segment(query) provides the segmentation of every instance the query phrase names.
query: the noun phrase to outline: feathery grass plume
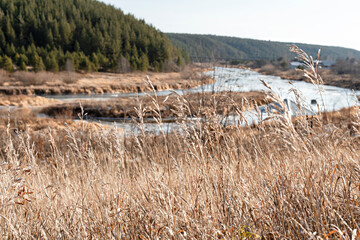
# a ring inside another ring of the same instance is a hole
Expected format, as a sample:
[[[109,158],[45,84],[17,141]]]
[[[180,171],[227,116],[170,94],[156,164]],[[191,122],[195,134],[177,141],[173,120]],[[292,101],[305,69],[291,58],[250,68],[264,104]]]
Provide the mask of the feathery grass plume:
[[[276,120],[252,124],[225,126],[221,120],[226,114],[245,119],[248,110],[255,108],[249,99],[236,100],[229,94],[224,98],[216,94],[209,97],[199,96],[198,108],[194,108],[195,100],[174,93],[165,101],[155,94],[146,106],[139,97],[138,124],[142,130],[136,135],[119,134],[115,129],[104,129],[88,124],[58,119],[40,119],[22,114],[0,115],[0,235],[6,238],[82,239],[86,238],[133,239],[284,239],[355,239],[359,237],[360,207],[360,190],[359,137],[347,125],[358,129],[360,122],[356,108],[342,110],[317,116],[320,126],[312,125],[306,117],[294,118],[282,115]],[[157,134],[145,131],[146,113],[153,112],[159,125],[164,124],[163,109],[173,96],[176,106],[173,110],[175,121],[181,129]],[[221,110],[220,102],[228,97],[233,100],[227,105],[235,105],[227,112]],[[268,100],[284,104],[282,99],[275,95],[269,95]]]
[[[318,85],[323,84],[323,80],[318,72],[318,66],[320,55],[321,49],[319,49],[317,58],[315,62],[312,56],[310,56],[296,45],[291,45],[290,47],[290,51],[296,53],[297,55],[297,59],[302,62],[305,66],[304,72],[304,76],[312,83]]]

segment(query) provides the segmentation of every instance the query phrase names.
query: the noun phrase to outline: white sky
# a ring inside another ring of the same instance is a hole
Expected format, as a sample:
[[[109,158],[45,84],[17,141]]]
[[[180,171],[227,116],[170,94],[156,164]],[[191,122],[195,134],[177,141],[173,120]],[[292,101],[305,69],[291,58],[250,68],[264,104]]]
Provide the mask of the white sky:
[[[127,13],[131,13],[136,17],[144,20],[164,32],[210,34],[286,42],[295,42],[347,47],[360,50],[360,0],[101,0],[106,3],[111,4]]]

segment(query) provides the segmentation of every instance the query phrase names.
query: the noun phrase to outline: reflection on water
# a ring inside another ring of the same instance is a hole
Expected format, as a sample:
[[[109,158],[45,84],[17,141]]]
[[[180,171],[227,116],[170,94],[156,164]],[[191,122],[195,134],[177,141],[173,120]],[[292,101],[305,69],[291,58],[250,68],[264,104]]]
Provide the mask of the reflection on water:
[[[261,80],[263,80],[271,86],[271,91],[277,94],[283,99],[289,99],[295,101],[294,91],[298,92],[302,99],[303,104],[311,108],[311,101],[315,99],[319,106],[321,111],[332,111],[347,107],[354,106],[358,101],[355,95],[359,95],[359,91],[355,92],[351,90],[327,85],[318,86],[302,81],[292,81],[279,78],[281,77],[264,75],[258,73],[250,70],[241,69],[217,68],[215,72],[209,72],[209,74],[215,74],[216,83],[193,89],[190,91],[198,91],[202,90],[207,91],[212,91],[212,89],[217,92],[226,91],[240,92],[257,91],[269,91],[269,89],[262,84]],[[316,111],[317,107],[313,110]]]

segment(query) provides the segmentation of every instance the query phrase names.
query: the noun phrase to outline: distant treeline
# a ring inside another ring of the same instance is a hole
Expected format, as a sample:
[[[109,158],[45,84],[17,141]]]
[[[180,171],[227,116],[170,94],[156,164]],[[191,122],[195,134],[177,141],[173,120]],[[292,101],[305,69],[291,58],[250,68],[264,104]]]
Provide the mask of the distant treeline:
[[[170,38],[174,45],[188,52],[194,61],[201,61],[206,59],[240,60],[257,60],[261,59],[266,60],[284,59],[289,60],[293,59],[296,55],[289,51],[289,47],[292,43],[277,42],[248,39],[210,35],[183,34],[167,33],[167,36]],[[321,60],[331,60],[353,58],[360,59],[360,52],[355,50],[339,47],[332,47],[297,43],[296,45],[315,58],[317,57],[319,48],[322,48],[321,53]]]
[[[149,69],[155,71],[171,70],[190,60],[185,53],[172,45],[168,37],[153,27],[148,25],[142,20],[138,20],[131,15],[126,15],[120,10],[100,2],[92,0],[0,0],[0,66],[11,71],[15,64],[19,70],[26,70],[29,65],[36,71],[44,70],[57,71],[70,67],[76,70],[105,70],[120,71],[139,70],[144,71]]]

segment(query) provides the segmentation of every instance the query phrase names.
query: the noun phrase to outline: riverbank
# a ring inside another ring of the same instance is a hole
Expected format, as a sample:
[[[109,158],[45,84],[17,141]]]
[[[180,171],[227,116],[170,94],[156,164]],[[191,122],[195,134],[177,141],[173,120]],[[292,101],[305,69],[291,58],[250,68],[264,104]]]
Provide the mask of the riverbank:
[[[63,103],[60,101],[55,99],[47,98],[39,96],[27,95],[8,95],[0,94],[0,106],[7,107],[36,107],[48,105],[58,104]]]
[[[318,72],[321,76],[323,80],[325,85],[327,85],[345,88],[356,90],[360,90],[360,77],[353,76],[349,74],[338,74],[334,73],[331,69],[318,69]],[[255,68],[251,70],[261,73],[261,74],[268,75],[278,76],[284,79],[292,80],[303,81],[309,82],[305,76],[303,71],[299,69],[291,69],[283,70],[272,65],[266,65],[261,68]]]
[[[9,95],[58,95],[81,94],[127,93],[134,92],[148,92],[154,89],[158,91],[176,89],[187,89],[197,87],[204,84],[209,84],[215,81],[204,74],[202,69],[192,67],[188,67],[181,72],[161,73],[148,72],[144,73],[139,72],[122,74],[108,73],[85,73],[87,74],[73,73],[70,75],[66,73],[52,74],[54,73],[32,73],[18,72],[11,75],[6,73],[2,73],[0,88],[0,94]],[[152,82],[152,87],[148,82],[148,78]]]
[[[265,65],[261,67],[253,67],[243,64],[238,65],[230,66],[220,65],[217,66],[224,67],[228,67],[240,69],[246,69],[254,71],[265,75],[272,76],[277,76],[283,78],[281,79],[310,82],[304,75],[303,70],[299,69],[286,69],[270,64]],[[318,69],[317,71],[321,76],[325,85],[333,86],[355,90],[360,90],[360,76],[356,76],[349,74],[336,74],[333,70],[329,69]]]
[[[32,135],[40,136],[46,134],[48,134],[50,130],[57,133],[62,132],[62,136],[65,134],[66,130],[73,131],[87,131],[88,133],[92,132],[105,130],[106,131],[110,131],[112,128],[108,126],[97,123],[82,121],[75,121],[63,118],[59,119],[44,117],[39,117],[35,112],[28,108],[15,108],[10,111],[6,110],[0,110],[0,132],[6,132],[9,126],[10,133],[22,132],[26,132]],[[121,129],[117,129],[118,133],[122,133]]]

